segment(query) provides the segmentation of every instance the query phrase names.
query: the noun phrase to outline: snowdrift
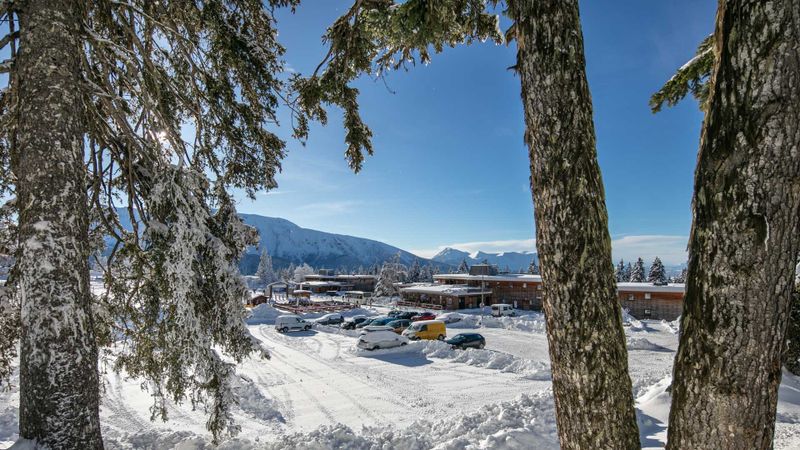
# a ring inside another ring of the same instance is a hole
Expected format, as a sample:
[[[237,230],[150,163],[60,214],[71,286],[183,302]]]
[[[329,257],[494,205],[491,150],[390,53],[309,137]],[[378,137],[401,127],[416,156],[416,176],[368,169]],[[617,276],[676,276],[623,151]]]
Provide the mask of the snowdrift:
[[[399,347],[370,351],[353,347],[349,350],[358,356],[367,357],[375,357],[389,355],[402,355],[406,354],[410,357],[430,357],[487,369],[497,370],[504,373],[512,373],[531,380],[547,381],[551,379],[551,374],[549,366],[542,362],[525,359],[507,353],[484,349],[452,349],[449,344],[439,341],[418,341]]]
[[[328,448],[346,448],[352,450],[388,449],[393,448],[409,450],[436,449],[443,450],[472,448],[479,449],[559,449],[552,395],[549,391],[533,395],[522,395],[515,400],[486,406],[471,414],[434,421],[417,421],[404,429],[364,427],[360,434],[343,425],[323,426],[310,433],[288,434],[266,448],[298,450]]]

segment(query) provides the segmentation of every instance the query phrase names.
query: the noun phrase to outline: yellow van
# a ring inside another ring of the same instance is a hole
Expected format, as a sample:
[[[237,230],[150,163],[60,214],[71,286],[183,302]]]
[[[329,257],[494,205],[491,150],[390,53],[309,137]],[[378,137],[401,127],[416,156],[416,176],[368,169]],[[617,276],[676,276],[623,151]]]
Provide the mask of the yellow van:
[[[440,320],[427,320],[423,321],[414,322],[401,334],[412,340],[426,339],[429,340],[444,340],[446,337],[446,332],[445,323]]]

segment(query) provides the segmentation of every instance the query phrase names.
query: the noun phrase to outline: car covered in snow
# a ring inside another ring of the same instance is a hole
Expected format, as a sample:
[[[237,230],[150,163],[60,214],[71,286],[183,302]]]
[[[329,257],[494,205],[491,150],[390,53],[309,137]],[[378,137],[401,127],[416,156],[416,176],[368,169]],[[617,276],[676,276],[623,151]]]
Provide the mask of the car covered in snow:
[[[353,316],[345,319],[340,325],[341,328],[346,329],[352,330],[356,328],[356,326],[370,319],[366,316],[362,315],[356,315],[358,316]]]
[[[341,324],[344,320],[344,316],[340,313],[329,313],[317,319],[316,323],[324,325],[330,325]]]
[[[462,333],[444,341],[455,349],[475,348],[482,349],[485,347],[485,338],[481,335],[477,333]]]
[[[357,343],[357,346],[362,349],[371,350],[390,348],[407,345],[409,341],[406,337],[397,334],[391,331],[374,331],[360,336]]]
[[[391,328],[394,332],[400,334],[411,325],[412,322],[408,319],[398,319],[400,320],[395,320],[388,323],[387,322],[387,326]]]
[[[401,334],[404,336],[412,340],[426,339],[427,340],[444,340],[446,337],[446,328],[444,322],[437,320],[426,320],[422,321],[414,322]]]
[[[394,329],[386,325],[370,325],[363,328],[361,328],[360,334],[362,335],[373,332],[380,331],[394,331]]]
[[[435,314],[431,312],[424,312],[415,315],[410,318],[411,322],[432,320],[436,318]]]
[[[284,333],[291,331],[297,331],[310,330],[313,324],[296,315],[280,315],[275,320],[275,327],[277,331]]]
[[[462,320],[463,316],[462,314],[455,312],[444,313],[436,316],[436,320],[442,320],[445,324],[449,324],[459,322]]]

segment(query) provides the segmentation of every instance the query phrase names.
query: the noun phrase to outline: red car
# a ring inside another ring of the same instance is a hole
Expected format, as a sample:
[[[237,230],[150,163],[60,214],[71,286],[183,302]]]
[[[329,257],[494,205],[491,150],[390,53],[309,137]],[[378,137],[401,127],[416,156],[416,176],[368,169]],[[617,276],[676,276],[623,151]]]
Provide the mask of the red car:
[[[411,316],[411,321],[413,322],[427,320],[431,320],[435,319],[436,315],[430,312],[424,312],[420,314],[412,317]]]

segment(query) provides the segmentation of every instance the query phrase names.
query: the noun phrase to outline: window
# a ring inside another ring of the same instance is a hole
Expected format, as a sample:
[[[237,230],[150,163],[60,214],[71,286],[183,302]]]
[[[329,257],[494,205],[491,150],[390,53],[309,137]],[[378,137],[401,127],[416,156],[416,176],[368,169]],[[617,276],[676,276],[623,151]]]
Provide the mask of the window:
[[[628,300],[631,301],[635,300],[635,298],[634,294],[629,294],[628,296]]]
[[[645,293],[644,296],[645,299],[647,300],[651,299],[651,293]]]

